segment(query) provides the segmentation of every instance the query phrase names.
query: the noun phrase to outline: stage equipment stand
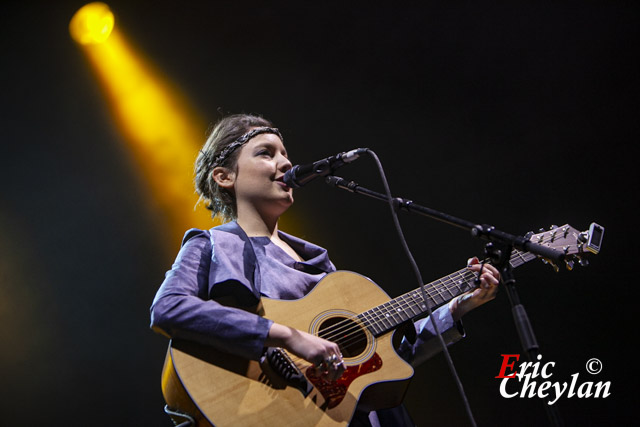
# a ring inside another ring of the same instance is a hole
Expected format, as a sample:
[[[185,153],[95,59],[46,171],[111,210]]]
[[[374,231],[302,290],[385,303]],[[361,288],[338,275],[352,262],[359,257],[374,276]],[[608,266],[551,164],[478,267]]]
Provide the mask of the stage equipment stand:
[[[450,225],[467,230],[474,237],[490,241],[485,245],[486,255],[501,274],[501,280],[507,293],[511,306],[516,329],[518,333],[523,351],[530,362],[535,363],[539,354],[539,347],[531,324],[525,309],[520,301],[516,288],[516,281],[509,260],[513,249],[532,253],[552,262],[558,265],[564,260],[565,254],[560,251],[531,242],[527,237],[514,235],[498,230],[494,227],[486,224],[478,224],[452,216],[436,210],[419,205],[410,200],[397,197],[392,199],[395,211],[404,211],[425,216]],[[386,195],[363,187],[356,183],[334,175],[330,175],[325,178],[328,185],[389,203]],[[560,427],[564,425],[556,405],[549,405],[542,401],[551,425],[556,427]]]

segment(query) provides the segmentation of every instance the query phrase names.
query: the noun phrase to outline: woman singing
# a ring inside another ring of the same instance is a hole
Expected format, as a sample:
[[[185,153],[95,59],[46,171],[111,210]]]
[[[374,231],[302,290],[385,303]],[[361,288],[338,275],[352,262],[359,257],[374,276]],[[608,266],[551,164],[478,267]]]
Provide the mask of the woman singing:
[[[176,260],[157,293],[151,308],[151,325],[154,330],[170,337],[195,341],[244,359],[259,360],[266,347],[279,347],[317,367],[319,374],[328,381],[340,378],[345,369],[340,347],[335,343],[236,307],[254,306],[261,297],[282,300],[302,299],[326,275],[336,270],[325,249],[278,230],[278,219],[294,202],[292,190],[283,181],[283,175],[292,167],[280,133],[270,122],[261,117],[249,115],[234,115],[222,119],[214,128],[196,160],[195,173],[196,190],[214,217],[218,215],[229,222],[209,230],[192,229],[187,232]],[[413,366],[421,363],[438,350],[438,340],[434,338],[434,321],[448,344],[462,337],[459,320],[466,312],[494,298],[500,276],[494,267],[484,264],[478,288],[453,300],[433,312],[433,316],[415,322],[416,336],[413,340],[404,339],[396,351]],[[413,425],[403,406],[368,413],[356,410],[350,425]],[[467,268],[477,273],[482,267],[474,257]],[[234,306],[224,303],[233,298]]]

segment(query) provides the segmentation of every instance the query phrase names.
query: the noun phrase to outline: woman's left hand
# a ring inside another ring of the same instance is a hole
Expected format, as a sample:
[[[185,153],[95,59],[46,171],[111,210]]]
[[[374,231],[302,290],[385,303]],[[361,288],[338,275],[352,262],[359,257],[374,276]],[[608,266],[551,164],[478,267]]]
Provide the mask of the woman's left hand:
[[[477,288],[464,294],[459,296],[452,300],[449,306],[454,320],[459,320],[463,315],[481,305],[495,298],[500,280],[500,274],[496,268],[489,264],[482,265],[476,256],[468,260],[468,268],[477,274],[482,269],[480,276],[480,282]]]

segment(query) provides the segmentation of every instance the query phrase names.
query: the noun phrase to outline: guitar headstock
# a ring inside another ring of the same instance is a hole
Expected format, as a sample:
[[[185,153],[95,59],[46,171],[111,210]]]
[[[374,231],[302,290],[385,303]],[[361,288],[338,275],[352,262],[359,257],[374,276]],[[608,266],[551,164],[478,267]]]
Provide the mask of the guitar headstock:
[[[594,254],[598,254],[601,248],[605,228],[595,223],[591,223],[589,229],[581,232],[567,224],[560,226],[551,226],[549,230],[539,232],[538,234],[529,233],[527,236],[531,242],[546,246],[564,252],[565,256],[565,262],[567,269],[571,270],[576,260],[583,266],[588,265],[588,261],[585,256],[589,253]],[[552,262],[542,259],[546,262],[551,264],[557,272],[560,268]]]

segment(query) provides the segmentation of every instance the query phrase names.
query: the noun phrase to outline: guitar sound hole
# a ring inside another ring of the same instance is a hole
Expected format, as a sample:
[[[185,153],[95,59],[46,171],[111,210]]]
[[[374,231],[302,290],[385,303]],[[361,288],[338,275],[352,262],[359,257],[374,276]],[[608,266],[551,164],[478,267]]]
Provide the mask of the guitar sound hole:
[[[325,339],[335,342],[339,345],[343,357],[348,358],[353,358],[363,353],[367,347],[367,335],[361,326],[352,320],[342,317],[333,317],[323,321],[320,325],[318,336]]]

